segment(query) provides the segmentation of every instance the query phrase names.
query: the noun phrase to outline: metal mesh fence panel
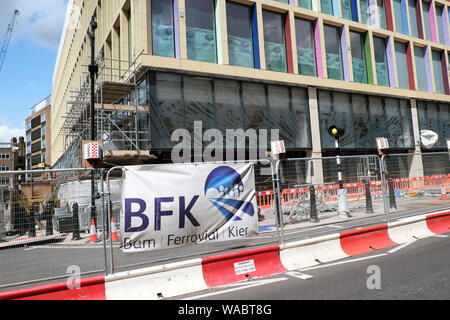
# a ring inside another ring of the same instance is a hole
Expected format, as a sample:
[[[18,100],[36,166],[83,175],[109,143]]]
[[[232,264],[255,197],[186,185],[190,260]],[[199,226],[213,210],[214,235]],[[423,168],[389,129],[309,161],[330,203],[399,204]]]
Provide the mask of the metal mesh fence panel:
[[[77,270],[78,276],[96,273],[103,273],[105,269],[105,251],[102,244],[103,216],[103,201],[100,192],[101,177],[98,173],[94,173],[94,195],[91,190],[92,171],[83,169],[66,170],[53,170],[6,172],[0,174],[0,178],[7,183],[0,187],[0,291],[9,287],[47,280],[62,279],[74,276],[73,270]],[[91,201],[95,202],[95,215],[91,214]]]
[[[277,172],[279,180],[280,200],[280,206],[283,218],[283,224],[286,229],[312,226],[318,223],[336,223],[348,218],[356,219],[378,214],[384,214],[383,189],[380,161],[379,156],[349,156],[345,157],[337,157],[293,159],[280,160],[277,166]],[[341,170],[341,181],[345,196],[343,205],[339,198],[340,188],[338,170],[339,166]]]
[[[400,211],[414,209],[434,210],[448,207],[450,203],[447,197],[447,193],[450,192],[450,168],[449,153],[445,152],[432,152],[434,153],[399,154],[382,156],[382,161],[390,193],[389,204],[391,214]]]

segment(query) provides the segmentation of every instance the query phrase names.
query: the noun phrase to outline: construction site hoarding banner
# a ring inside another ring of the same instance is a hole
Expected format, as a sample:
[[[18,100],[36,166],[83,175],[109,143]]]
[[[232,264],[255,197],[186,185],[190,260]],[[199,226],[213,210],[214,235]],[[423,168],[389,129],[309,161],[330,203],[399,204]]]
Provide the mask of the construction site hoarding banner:
[[[226,241],[246,237],[257,233],[258,216],[256,211],[255,176],[253,163],[235,163],[231,164],[178,164],[154,166],[136,166],[124,167],[122,190],[121,239],[123,251],[127,253],[170,248],[191,245],[211,241]]]

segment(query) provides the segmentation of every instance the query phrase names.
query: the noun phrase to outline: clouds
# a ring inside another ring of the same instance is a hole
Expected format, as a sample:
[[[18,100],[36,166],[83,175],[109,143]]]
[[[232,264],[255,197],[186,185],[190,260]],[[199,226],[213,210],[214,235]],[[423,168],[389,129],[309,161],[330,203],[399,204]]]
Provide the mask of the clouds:
[[[25,39],[31,41],[36,45],[45,48],[51,49],[57,51],[64,23],[66,11],[67,0],[0,0],[0,34],[3,38],[14,11],[17,8],[20,12],[11,40],[12,43]]]
[[[25,136],[25,131],[23,127],[22,129],[16,128],[9,128],[8,126],[4,125],[0,125],[0,142],[4,143],[5,142],[10,142],[12,137],[16,137],[18,138],[21,136]]]

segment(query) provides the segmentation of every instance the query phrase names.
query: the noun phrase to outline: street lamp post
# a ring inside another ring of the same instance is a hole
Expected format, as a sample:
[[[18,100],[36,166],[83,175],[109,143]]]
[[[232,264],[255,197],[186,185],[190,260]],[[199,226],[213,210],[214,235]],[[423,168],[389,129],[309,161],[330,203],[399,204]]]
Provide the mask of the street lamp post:
[[[94,14],[91,19],[90,25],[91,29],[87,32],[90,40],[91,52],[91,61],[89,66],[90,82],[90,140],[92,141],[96,140],[95,129],[95,78],[98,73],[98,66],[95,62],[95,30],[97,29],[97,25]],[[96,211],[95,204],[95,174],[93,170],[91,173],[91,217],[94,221],[95,226],[97,227]]]

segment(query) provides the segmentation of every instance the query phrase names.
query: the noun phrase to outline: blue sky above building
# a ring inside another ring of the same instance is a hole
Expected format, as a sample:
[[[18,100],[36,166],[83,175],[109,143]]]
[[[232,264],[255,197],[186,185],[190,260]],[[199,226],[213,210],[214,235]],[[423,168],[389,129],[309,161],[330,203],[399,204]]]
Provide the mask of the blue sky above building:
[[[53,72],[64,22],[67,0],[1,0],[0,5],[0,41],[3,42],[7,29],[15,9],[20,11],[12,36],[0,76],[0,93],[1,99],[0,110],[0,142],[9,141],[10,137],[24,135],[24,121],[29,115],[30,108],[51,94]]]

